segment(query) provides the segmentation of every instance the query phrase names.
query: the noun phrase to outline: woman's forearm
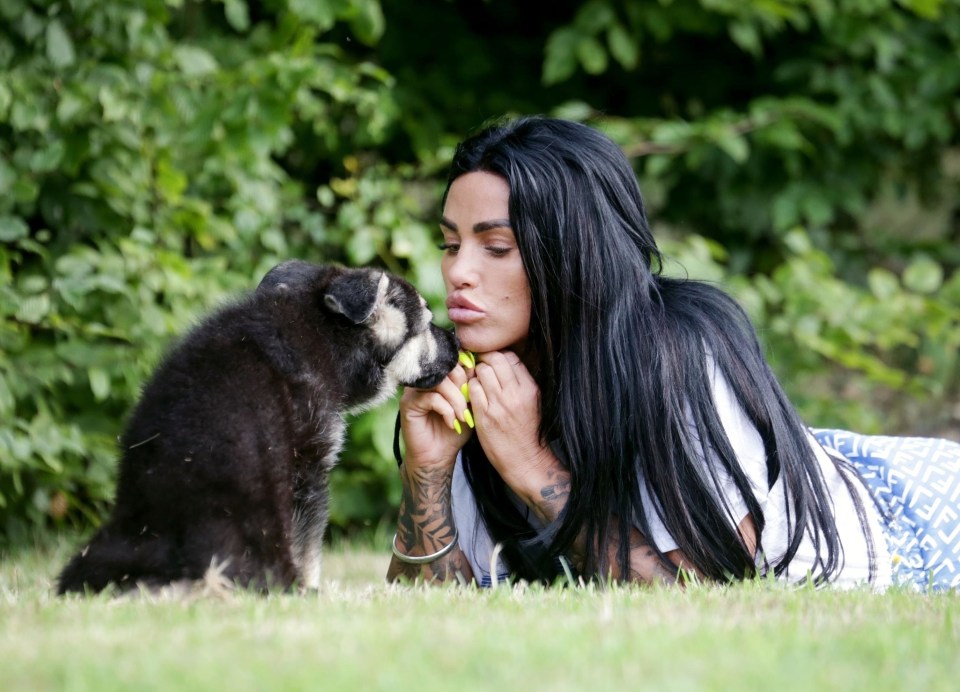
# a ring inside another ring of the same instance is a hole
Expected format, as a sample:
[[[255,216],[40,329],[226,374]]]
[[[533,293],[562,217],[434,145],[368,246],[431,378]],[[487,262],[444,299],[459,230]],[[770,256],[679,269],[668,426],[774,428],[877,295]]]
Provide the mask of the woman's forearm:
[[[628,574],[622,575],[619,564],[618,551],[620,544],[618,522],[613,518],[607,532],[607,543],[605,549],[611,577],[616,580],[650,583],[674,583],[678,580],[676,571],[663,564],[657,553],[638,529],[631,527],[630,536]],[[531,509],[543,523],[550,523],[559,517],[569,498],[571,484],[569,472],[558,464],[545,473],[538,492],[528,493]],[[569,556],[580,571],[584,569],[587,537],[582,532],[574,542]],[[682,559],[677,550],[676,561]],[[671,559],[675,556],[668,554]]]
[[[435,553],[450,545],[457,537],[450,500],[451,496],[452,468],[433,467],[412,469],[405,465],[401,472],[403,493],[401,502],[395,543],[397,550],[403,554],[414,558]],[[404,562],[393,555],[388,569],[387,579],[392,582],[404,577],[410,580],[445,581],[458,578],[467,582],[474,580],[472,570],[460,547],[456,546],[441,557],[424,564],[413,564]]]

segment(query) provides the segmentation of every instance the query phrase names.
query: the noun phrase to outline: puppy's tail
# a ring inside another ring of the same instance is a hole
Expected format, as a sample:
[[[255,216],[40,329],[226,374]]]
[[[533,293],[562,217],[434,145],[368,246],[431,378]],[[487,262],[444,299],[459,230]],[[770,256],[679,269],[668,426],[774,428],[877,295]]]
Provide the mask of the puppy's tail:
[[[138,582],[162,583],[177,578],[170,573],[171,566],[177,563],[171,558],[172,546],[168,540],[157,537],[130,537],[113,533],[106,527],[97,533],[87,546],[70,560],[59,575],[56,593],[61,595],[71,592],[99,592],[112,583],[122,588],[131,587]]]

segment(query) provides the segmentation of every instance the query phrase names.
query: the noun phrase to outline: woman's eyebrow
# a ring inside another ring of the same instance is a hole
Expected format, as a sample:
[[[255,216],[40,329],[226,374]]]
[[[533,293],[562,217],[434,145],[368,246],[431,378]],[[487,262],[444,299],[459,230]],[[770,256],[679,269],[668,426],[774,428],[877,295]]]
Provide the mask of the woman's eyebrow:
[[[496,219],[492,220],[479,222],[473,226],[473,233],[482,233],[486,231],[498,228],[503,228],[512,229],[511,223],[509,219]],[[440,225],[445,227],[454,232],[460,232],[457,224],[445,217],[441,217]]]

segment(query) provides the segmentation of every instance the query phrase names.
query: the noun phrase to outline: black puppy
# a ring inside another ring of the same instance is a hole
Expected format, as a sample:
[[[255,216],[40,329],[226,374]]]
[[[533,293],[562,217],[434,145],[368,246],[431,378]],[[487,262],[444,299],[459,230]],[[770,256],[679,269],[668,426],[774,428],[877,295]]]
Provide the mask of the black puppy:
[[[256,588],[319,585],[322,538],[327,524],[328,476],[340,453],[345,431],[344,413],[354,413],[385,401],[400,384],[426,388],[436,386],[458,362],[455,336],[433,325],[427,304],[409,283],[387,273],[368,269],[347,269],[290,260],[270,271],[253,293],[213,314],[188,334],[160,365],[145,388],[121,439],[122,450],[115,507],[110,519],[60,573],[58,592],[98,591],[112,583],[124,588],[139,584],[154,587],[176,581],[201,579],[213,563],[233,582]]]

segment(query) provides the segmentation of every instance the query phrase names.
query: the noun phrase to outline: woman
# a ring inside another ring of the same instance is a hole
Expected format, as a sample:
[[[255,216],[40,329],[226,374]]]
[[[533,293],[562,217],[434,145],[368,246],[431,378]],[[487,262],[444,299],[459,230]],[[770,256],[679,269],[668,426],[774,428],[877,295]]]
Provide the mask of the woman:
[[[749,319],[733,300],[711,285],[661,276],[661,256],[650,231],[634,173],[618,146],[591,127],[535,116],[491,127],[460,144],[452,165],[441,218],[448,311],[464,349],[476,353],[476,364],[468,357],[434,391],[407,389],[401,397],[399,423],[407,453],[400,467],[403,495],[388,577],[487,582],[508,576],[551,582],[569,570],[584,575],[645,582],[674,582],[689,575],[720,581],[771,573],[783,579],[886,586],[893,578],[890,531],[870,493],[847,459],[820,446],[798,417],[766,363]]]

